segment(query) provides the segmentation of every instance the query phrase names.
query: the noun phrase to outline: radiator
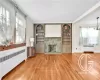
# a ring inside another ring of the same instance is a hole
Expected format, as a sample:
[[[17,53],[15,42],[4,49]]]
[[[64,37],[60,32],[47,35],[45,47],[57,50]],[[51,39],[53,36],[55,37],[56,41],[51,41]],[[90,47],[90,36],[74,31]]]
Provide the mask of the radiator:
[[[26,47],[19,47],[21,48],[10,49],[12,50],[4,51],[0,52],[0,79],[1,80],[2,77],[4,76],[13,69],[24,60],[27,58]]]

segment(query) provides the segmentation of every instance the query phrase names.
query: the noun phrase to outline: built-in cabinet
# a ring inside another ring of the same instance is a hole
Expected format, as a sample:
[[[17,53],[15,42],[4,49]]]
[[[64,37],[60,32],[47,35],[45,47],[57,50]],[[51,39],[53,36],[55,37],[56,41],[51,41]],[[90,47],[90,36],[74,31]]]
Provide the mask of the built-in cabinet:
[[[71,24],[62,24],[62,53],[71,53],[72,51],[72,28]]]
[[[62,48],[61,49],[61,53],[71,53],[72,51],[72,24],[70,23],[66,24],[60,24],[61,26],[61,39],[59,40],[61,40],[61,44]],[[47,53],[45,49],[47,49],[46,45],[45,47],[46,43],[46,42],[48,38],[46,37],[45,36],[45,25],[47,24],[34,24],[35,28],[35,41],[36,53]],[[58,39],[57,37],[57,41],[59,41]],[[50,44],[49,46],[51,47]],[[56,25],[55,23],[54,25]],[[49,38],[50,40],[50,37]]]
[[[45,36],[44,38],[45,33],[45,29],[44,24],[37,24],[33,25],[35,26],[35,43],[36,49],[36,53],[44,53],[44,42]]]

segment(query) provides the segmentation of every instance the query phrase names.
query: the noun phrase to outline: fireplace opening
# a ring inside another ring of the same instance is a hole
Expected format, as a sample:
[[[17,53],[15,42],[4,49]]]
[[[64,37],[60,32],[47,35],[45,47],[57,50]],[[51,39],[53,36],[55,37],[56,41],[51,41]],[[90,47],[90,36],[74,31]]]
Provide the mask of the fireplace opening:
[[[56,44],[54,45],[48,45],[48,52],[56,52]]]

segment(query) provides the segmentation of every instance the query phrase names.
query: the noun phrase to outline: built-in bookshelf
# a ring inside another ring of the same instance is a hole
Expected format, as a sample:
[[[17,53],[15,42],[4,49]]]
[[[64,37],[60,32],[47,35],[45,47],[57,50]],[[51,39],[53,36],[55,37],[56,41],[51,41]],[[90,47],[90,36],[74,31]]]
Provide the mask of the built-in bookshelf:
[[[72,39],[72,29],[71,24],[63,24],[62,27],[62,49],[63,53],[71,52]]]
[[[34,24],[35,30],[35,35],[34,33],[35,39],[35,45],[36,53],[44,53],[44,45],[45,33],[45,28],[44,24]]]
[[[71,43],[71,26],[67,25],[69,24],[64,24],[62,27],[62,42],[63,44],[67,43]]]
[[[44,26],[40,24],[39,23],[36,27],[36,43],[40,42],[44,42]]]

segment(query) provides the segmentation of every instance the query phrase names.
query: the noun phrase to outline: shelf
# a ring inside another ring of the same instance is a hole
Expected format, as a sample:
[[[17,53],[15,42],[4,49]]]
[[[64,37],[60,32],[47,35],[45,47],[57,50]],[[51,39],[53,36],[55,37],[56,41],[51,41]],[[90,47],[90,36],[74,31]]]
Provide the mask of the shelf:
[[[44,37],[44,35],[36,35],[36,37],[40,37],[40,36]]]
[[[70,42],[71,44],[71,41],[61,41],[64,42]]]
[[[38,33],[43,33],[45,32],[39,31],[35,32]]]
[[[39,42],[45,42],[43,41],[36,41]]]
[[[62,37],[62,39],[72,39],[69,37]]]
[[[44,39],[37,39],[37,41],[44,41]]]
[[[44,37],[37,37],[37,39],[44,39]]]
[[[62,44],[69,45],[71,45],[71,42],[62,42]]]
[[[44,34],[42,33],[36,33],[39,34],[35,36],[44,36]]]
[[[62,37],[72,37],[69,35],[62,35]]]

